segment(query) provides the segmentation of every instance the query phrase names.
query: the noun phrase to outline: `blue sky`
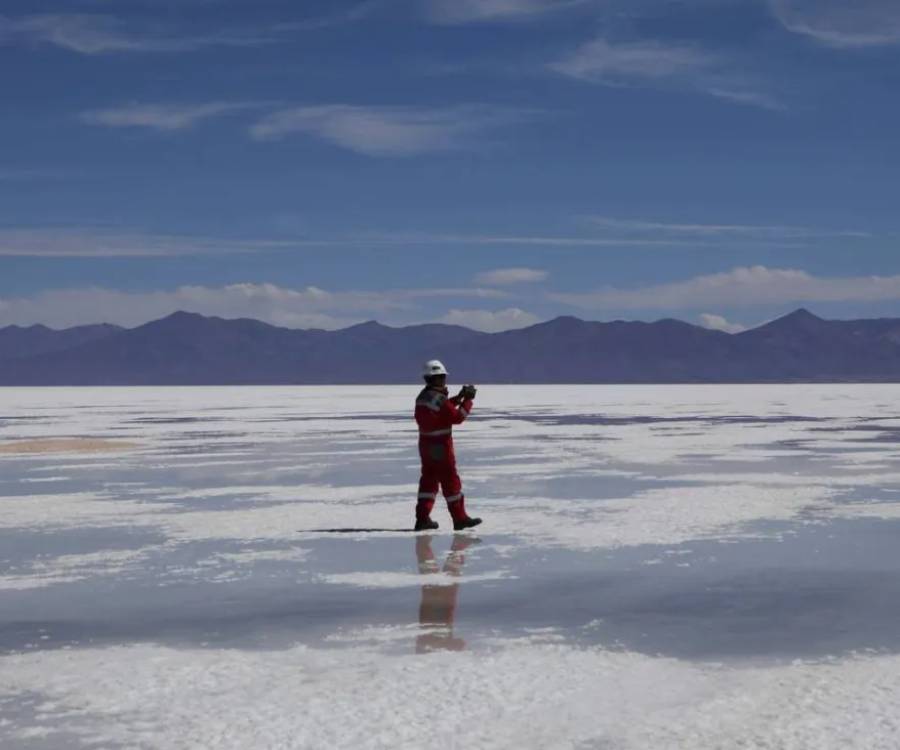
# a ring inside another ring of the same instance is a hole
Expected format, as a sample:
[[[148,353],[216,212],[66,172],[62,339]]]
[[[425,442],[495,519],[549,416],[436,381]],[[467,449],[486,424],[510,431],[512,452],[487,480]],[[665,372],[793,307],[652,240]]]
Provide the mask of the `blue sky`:
[[[0,73],[4,94],[0,137],[0,324],[115,322],[132,326],[182,308],[229,317],[250,316],[293,327],[338,327],[371,318],[393,324],[443,320],[495,331],[566,314],[592,319],[675,317],[728,330],[754,325],[802,305],[830,318],[900,314],[900,233],[895,182],[900,166],[900,6],[893,0],[563,0],[127,0],[5,1],[0,18]]]

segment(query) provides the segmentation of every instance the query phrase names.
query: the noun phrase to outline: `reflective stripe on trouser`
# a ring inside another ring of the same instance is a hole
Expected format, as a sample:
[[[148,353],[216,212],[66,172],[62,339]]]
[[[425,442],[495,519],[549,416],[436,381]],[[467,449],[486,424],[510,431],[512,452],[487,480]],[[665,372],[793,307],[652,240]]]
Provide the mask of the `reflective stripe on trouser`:
[[[454,519],[465,516],[464,503],[464,497],[461,480],[454,466],[445,466],[436,471],[433,466],[425,465],[419,482],[419,500],[417,506],[417,518],[427,518],[433,506],[438,489],[442,490],[451,515]]]

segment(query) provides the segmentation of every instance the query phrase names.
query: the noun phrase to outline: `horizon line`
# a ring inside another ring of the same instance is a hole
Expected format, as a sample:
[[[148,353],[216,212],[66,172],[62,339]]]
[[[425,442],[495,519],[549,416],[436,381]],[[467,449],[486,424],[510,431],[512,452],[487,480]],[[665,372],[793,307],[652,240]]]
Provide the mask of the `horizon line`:
[[[26,325],[12,324],[0,327],[0,331],[11,329],[28,330],[34,328],[43,328],[51,331],[60,332],[80,328],[107,326],[126,331],[131,331],[179,316],[186,316],[227,322],[250,321],[275,328],[294,331],[337,333],[364,326],[375,325],[393,330],[401,330],[427,326],[462,329],[476,334],[491,335],[527,330],[561,320],[573,320],[583,323],[594,323],[604,325],[619,323],[635,323],[649,325],[672,321],[703,330],[733,336],[760,328],[771,323],[803,313],[826,322],[849,322],[861,320],[880,320],[893,318],[822,318],[805,307],[799,307],[785,314],[741,331],[733,332],[707,327],[672,316],[664,316],[651,321],[620,318],[601,320],[581,318],[574,315],[559,315],[526,326],[495,331],[483,331],[458,324],[439,322],[428,322],[394,325],[383,323],[375,319],[363,321],[336,329],[294,327],[272,323],[258,318],[246,317],[225,317],[217,315],[209,315],[185,309],[179,309],[161,317],[152,319],[138,325],[126,326],[104,321],[80,324],[59,328],[40,323]]]

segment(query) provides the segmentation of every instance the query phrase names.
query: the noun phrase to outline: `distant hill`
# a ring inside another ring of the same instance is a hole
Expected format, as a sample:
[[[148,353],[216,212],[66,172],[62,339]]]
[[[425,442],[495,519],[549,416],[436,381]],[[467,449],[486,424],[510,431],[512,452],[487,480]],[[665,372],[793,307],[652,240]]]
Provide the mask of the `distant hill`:
[[[9,359],[27,357],[45,353],[65,350],[95,340],[100,339],[123,329],[117,326],[102,324],[75,327],[63,330],[55,330],[42,325],[34,325],[29,327],[11,326],[0,329],[0,362]]]
[[[669,319],[650,323],[617,321],[605,323],[562,317],[523,329],[489,334],[449,325],[423,325],[395,328],[371,322],[336,331],[287,329],[248,319],[229,320],[182,312],[129,330],[109,325],[85,326],[58,331],[41,326],[0,328],[0,385],[337,384],[415,383],[421,362],[435,356],[448,361],[455,382],[504,383],[900,382],[900,319],[827,321],[803,309],[758,328],[733,335]]]

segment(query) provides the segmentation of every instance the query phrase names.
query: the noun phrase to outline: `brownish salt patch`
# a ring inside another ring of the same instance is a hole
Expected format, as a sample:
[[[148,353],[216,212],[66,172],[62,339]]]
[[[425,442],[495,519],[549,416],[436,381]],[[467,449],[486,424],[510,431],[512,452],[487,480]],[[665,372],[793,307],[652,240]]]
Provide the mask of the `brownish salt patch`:
[[[0,454],[33,454],[63,452],[111,452],[128,450],[138,447],[136,443],[122,441],[88,438],[52,438],[48,439],[23,440],[0,443]]]

